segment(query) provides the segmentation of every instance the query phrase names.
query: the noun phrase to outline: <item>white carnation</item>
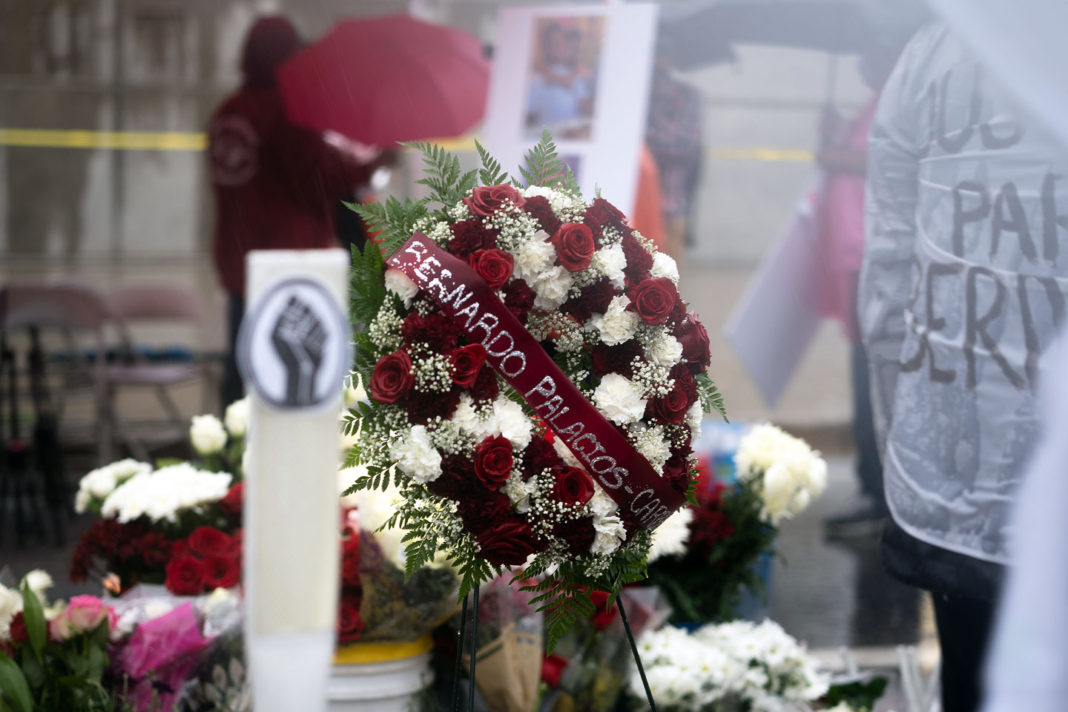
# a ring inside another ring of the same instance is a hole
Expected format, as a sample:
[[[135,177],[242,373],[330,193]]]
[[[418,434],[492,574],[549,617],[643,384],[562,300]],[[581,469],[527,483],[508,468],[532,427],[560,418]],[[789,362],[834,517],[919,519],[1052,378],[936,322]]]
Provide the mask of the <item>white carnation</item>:
[[[551,268],[555,259],[555,249],[549,241],[549,235],[545,232],[541,230],[535,232],[533,238],[523,243],[514,253],[514,274],[529,284],[533,284],[537,277]]]
[[[127,458],[93,470],[88,473],[80,480],[78,497],[88,506],[89,498],[104,499],[119,485],[129,479],[139,474],[150,472],[152,469],[151,465],[133,459]],[[79,500],[76,498],[76,508]]]
[[[23,577],[22,582],[26,586],[43,601],[45,591],[54,585],[52,577],[45,571],[41,569],[34,569],[29,572]]]
[[[494,403],[493,408],[499,432],[512,443],[514,449],[518,451],[527,447],[531,441],[532,435],[532,423],[519,404],[504,396],[499,396]]]
[[[536,484],[533,478],[525,482],[519,473],[513,472],[502,488],[502,490],[508,497],[516,511],[520,513],[525,513],[529,511],[530,507],[530,498],[536,488]]]
[[[384,279],[386,290],[399,296],[403,300],[405,307],[409,307],[413,298],[418,294],[418,287],[409,277],[399,270],[390,268],[386,270]]]
[[[658,365],[669,367],[674,366],[682,360],[683,348],[679,341],[665,330],[660,330],[657,335],[645,348],[645,354],[650,360]]]
[[[18,612],[22,610],[22,598],[20,592],[0,585],[0,640],[7,640],[10,636],[9,629],[11,618]]]
[[[555,309],[567,300],[568,292],[572,284],[572,275],[563,266],[557,265],[537,275],[533,281],[532,286],[535,292],[534,306],[547,310]]]
[[[441,473],[441,455],[432,444],[429,435],[424,425],[416,425],[412,427],[408,438],[396,441],[391,448],[391,454],[397,462],[398,468],[411,479],[420,484],[425,484],[436,479]]]
[[[624,270],[626,266],[626,258],[621,244],[616,244],[595,253],[593,262],[618,291],[625,287],[625,279]]]
[[[592,513],[596,517],[605,517],[613,514],[618,511],[618,504],[594,481],[594,494],[591,498],[588,504]]]
[[[622,544],[626,537],[625,527],[619,517],[615,515],[609,515],[602,517],[594,517],[595,538],[590,550],[592,554],[608,555],[614,553]]]
[[[764,506],[763,513],[774,523],[797,514],[807,507],[813,498],[819,496],[826,489],[827,477],[826,462],[801,439],[791,436],[775,426],[765,424],[753,427],[740,443],[735,459],[739,476],[745,479],[759,478]]]
[[[226,428],[233,437],[242,437],[246,434],[249,415],[249,399],[245,397],[230,404],[225,410],[224,420]]]
[[[604,376],[594,392],[594,403],[603,415],[613,422],[623,425],[638,421],[643,417],[647,403],[645,399],[641,398],[641,390],[631,381],[622,375],[611,373]]]
[[[651,278],[667,278],[677,285],[679,280],[679,273],[676,261],[670,256],[665,253],[659,252],[655,252],[653,256],[653,262],[650,271]]]
[[[633,338],[640,323],[640,319],[637,314],[626,309],[630,302],[629,298],[624,295],[616,295],[612,299],[604,314],[594,314],[588,323],[599,331],[602,341],[609,346],[622,344]]]
[[[479,427],[480,419],[475,409],[473,400],[467,392],[461,395],[460,400],[451,417],[452,422],[455,423],[462,433],[470,434],[474,434]]]
[[[210,455],[221,451],[227,442],[227,432],[222,422],[213,414],[193,416],[189,432],[191,442],[195,450],[202,455]]]
[[[695,441],[700,437],[704,415],[703,408],[699,399],[688,409],[685,418],[685,423],[691,430],[692,439]]]
[[[689,507],[683,507],[670,516],[652,534],[652,544],[648,556],[648,562],[652,562],[661,557],[682,554],[686,552],[686,542],[689,536],[689,527],[693,517],[693,509]]]
[[[649,463],[656,470],[660,470],[671,456],[671,450],[670,443],[664,435],[663,427],[659,426],[641,429],[639,425],[639,431],[634,443],[636,449]]]

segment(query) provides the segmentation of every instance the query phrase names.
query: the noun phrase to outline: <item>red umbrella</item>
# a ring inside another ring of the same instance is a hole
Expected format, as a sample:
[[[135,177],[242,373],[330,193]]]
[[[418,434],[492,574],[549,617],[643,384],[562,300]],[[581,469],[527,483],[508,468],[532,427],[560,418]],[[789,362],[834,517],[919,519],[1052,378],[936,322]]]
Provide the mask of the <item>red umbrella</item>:
[[[400,141],[459,135],[473,127],[484,115],[490,69],[477,38],[456,29],[424,22],[404,14],[340,21],[326,36],[295,54],[279,70],[278,78],[290,120],[318,131],[333,130],[363,143],[382,146]]]

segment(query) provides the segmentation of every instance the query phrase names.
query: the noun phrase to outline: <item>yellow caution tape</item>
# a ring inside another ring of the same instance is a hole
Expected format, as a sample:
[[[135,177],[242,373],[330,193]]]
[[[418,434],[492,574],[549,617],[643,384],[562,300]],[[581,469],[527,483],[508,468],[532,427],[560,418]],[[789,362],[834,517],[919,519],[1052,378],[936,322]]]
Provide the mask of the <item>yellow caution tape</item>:
[[[334,657],[334,664],[356,664],[379,663],[392,661],[415,656],[428,652],[433,648],[433,641],[429,634],[413,642],[401,643],[354,643],[341,646],[336,650]]]
[[[188,151],[204,151],[207,146],[206,134],[199,132],[153,132],[25,129],[0,128],[0,146],[11,146],[53,148]],[[706,157],[713,159],[752,160],[763,162],[810,162],[814,159],[811,151],[754,147],[746,148],[709,147],[705,149]],[[437,139],[428,142],[436,144],[451,152],[470,152],[475,150],[474,137],[466,136],[457,138]]]

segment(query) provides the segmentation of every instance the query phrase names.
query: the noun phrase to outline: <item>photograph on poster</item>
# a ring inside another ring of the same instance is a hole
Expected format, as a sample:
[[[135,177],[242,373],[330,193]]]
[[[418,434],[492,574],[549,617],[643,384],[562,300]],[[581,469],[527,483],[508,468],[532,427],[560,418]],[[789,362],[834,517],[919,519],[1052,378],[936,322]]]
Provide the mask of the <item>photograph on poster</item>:
[[[597,98],[598,80],[605,17],[599,16],[559,16],[539,18],[533,25],[524,119],[524,135],[537,138],[545,126],[560,140],[588,140],[592,138],[592,130]]]

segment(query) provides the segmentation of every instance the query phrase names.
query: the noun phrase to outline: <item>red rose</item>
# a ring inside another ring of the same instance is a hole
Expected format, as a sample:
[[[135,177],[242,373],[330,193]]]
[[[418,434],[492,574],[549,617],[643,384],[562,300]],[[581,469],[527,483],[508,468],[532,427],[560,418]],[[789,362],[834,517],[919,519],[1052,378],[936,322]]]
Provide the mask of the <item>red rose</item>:
[[[499,492],[487,492],[483,495],[473,492],[469,484],[464,495],[459,501],[458,512],[465,527],[476,536],[487,529],[500,525],[509,519],[512,513],[512,508],[510,500],[507,496]]]
[[[514,266],[514,258],[510,253],[495,248],[490,249],[480,249],[471,254],[468,259],[470,265],[491,289],[498,289],[506,283],[512,274]]]
[[[603,198],[595,198],[584,214],[584,222],[596,227],[598,231],[609,226],[622,230],[626,224],[626,218],[620,210]]]
[[[439,314],[423,316],[417,312],[413,312],[406,317],[402,325],[401,332],[406,344],[423,343],[429,346],[432,351],[446,353],[458,345],[459,329],[454,322]]]
[[[233,539],[223,532],[213,527],[201,526],[194,530],[187,539],[188,546],[192,552],[202,557],[226,555],[231,555],[237,552],[237,547]]]
[[[624,272],[627,286],[634,285],[648,278],[653,261],[652,256],[629,231],[624,237],[621,244],[627,262]]]
[[[337,622],[337,638],[339,643],[350,643],[359,639],[363,631],[364,625],[359,613],[360,601],[359,595],[342,595],[339,607]]]
[[[10,619],[9,628],[9,634],[12,641],[17,645],[25,644],[29,639],[23,612],[19,611]]]
[[[631,303],[627,308],[637,313],[645,324],[656,325],[662,325],[666,323],[680,298],[675,285],[667,278],[652,278],[643,281],[628,290],[627,294]]]
[[[525,199],[523,210],[537,220],[544,231],[550,235],[554,234],[562,223],[559,218],[555,215],[547,198],[543,196],[533,196]]]
[[[564,540],[567,545],[569,553],[573,556],[581,556],[588,553],[595,539],[596,535],[592,517],[583,517],[575,520],[569,520],[558,523],[553,530],[553,534],[557,537]]]
[[[561,310],[569,314],[581,323],[587,321],[595,313],[604,314],[616,293],[614,288],[610,281],[605,279],[580,289],[580,297],[570,299],[561,306]]]
[[[359,576],[360,570],[359,541],[358,534],[354,533],[343,544],[341,572],[342,583],[346,586],[356,586],[360,585],[360,580]]]
[[[551,688],[556,688],[564,671],[570,662],[561,656],[556,654],[551,654],[543,657],[541,673],[541,680]]]
[[[648,400],[647,414],[651,414],[661,422],[679,425],[685,421],[686,414],[691,404],[682,384],[676,381],[674,386],[666,395]]]
[[[244,486],[243,481],[239,481],[230,488],[224,498],[219,501],[219,506],[225,516],[232,519],[240,518],[243,508]]]
[[[684,320],[677,325],[673,333],[682,346],[682,355],[692,371],[699,373],[706,371],[710,364],[710,353],[709,338],[704,326],[699,320],[695,312],[690,311]]]
[[[476,187],[472,192],[471,196],[463,198],[463,201],[474,215],[487,218],[497,212],[507,203],[519,208],[523,207],[525,201],[516,188],[506,184],[492,186]]]
[[[681,454],[673,454],[666,462],[663,468],[663,475],[677,492],[684,493],[688,490],[690,475],[689,459],[685,456]]]
[[[473,343],[453,351],[450,355],[450,362],[453,368],[452,382],[463,389],[472,387],[487,356],[486,350],[481,344]]]
[[[643,358],[641,347],[637,340],[632,339],[622,344],[611,346],[599,343],[591,349],[592,370],[598,377],[610,373],[617,373],[631,378],[633,374],[632,362],[635,357]]]
[[[556,500],[566,505],[575,506],[585,504],[592,496],[594,492],[592,479],[585,471],[576,467],[567,466],[557,469],[554,473],[553,495]]]
[[[530,554],[538,550],[538,545],[530,525],[524,521],[517,519],[510,519],[477,535],[476,539],[481,557],[494,566],[506,566],[522,564]]]
[[[474,455],[474,468],[477,479],[488,489],[497,490],[505,483],[511,474],[513,466],[512,444],[504,435],[484,439],[476,448]]]
[[[207,556],[203,562],[203,566],[205,582],[209,588],[233,588],[241,582],[241,569],[240,560],[235,556]]]
[[[601,631],[605,630],[616,619],[616,607],[614,604],[610,609],[606,606],[610,595],[606,592],[594,590],[591,594],[591,600],[596,607],[596,609],[590,620],[595,629]]]
[[[449,240],[448,251],[462,258],[466,258],[476,250],[495,247],[498,234],[498,230],[485,228],[479,220],[466,220],[451,225],[450,230],[454,236]]]
[[[499,392],[499,385],[497,380],[496,373],[490,366],[484,364],[478,375],[474,384],[471,390],[471,395],[476,402],[483,402],[495,400]]]
[[[205,571],[201,562],[191,556],[173,558],[166,568],[166,577],[165,584],[167,589],[177,595],[198,595],[204,591],[205,577]]]
[[[410,358],[402,349],[379,359],[375,366],[370,379],[370,396],[380,403],[389,404],[395,403],[407,395],[414,384],[415,378]]]
[[[556,251],[558,262],[570,272],[576,272],[586,269],[589,265],[596,248],[592,232],[588,226],[578,223],[565,223],[553,234],[551,241]]]
[[[533,307],[536,294],[524,280],[514,279],[503,288],[504,298],[504,303],[521,322],[525,322],[529,312]]]
[[[462,390],[455,387],[445,393],[424,394],[419,393],[409,399],[406,405],[406,409],[409,420],[415,424],[425,425],[430,420],[435,417],[446,419],[450,418],[459,402]]]

